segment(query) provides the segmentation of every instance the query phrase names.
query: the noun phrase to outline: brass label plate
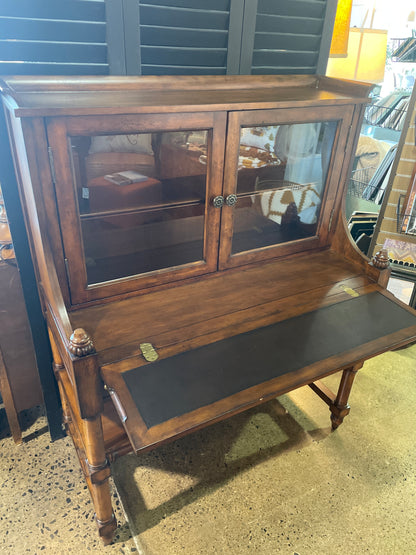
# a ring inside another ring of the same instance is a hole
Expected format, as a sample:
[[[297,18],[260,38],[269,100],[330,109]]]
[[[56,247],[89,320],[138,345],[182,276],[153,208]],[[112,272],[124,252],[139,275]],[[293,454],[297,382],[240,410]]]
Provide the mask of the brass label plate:
[[[151,343],[141,343],[139,346],[142,353],[146,361],[151,362],[155,361],[160,357]]]

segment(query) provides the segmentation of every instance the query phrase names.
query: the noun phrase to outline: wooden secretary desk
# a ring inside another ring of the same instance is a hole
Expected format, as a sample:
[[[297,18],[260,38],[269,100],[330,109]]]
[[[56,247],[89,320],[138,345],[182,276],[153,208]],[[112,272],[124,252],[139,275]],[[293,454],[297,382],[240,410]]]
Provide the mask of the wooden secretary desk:
[[[350,241],[342,212],[344,190],[370,85],[314,76],[250,76],[192,77],[13,77],[3,79],[2,93],[45,317],[47,321],[67,428],[72,436],[95,507],[98,528],[105,543],[110,542],[116,525],[112,510],[109,486],[110,461],[133,450],[139,453],[307,384],[329,405],[334,429],[349,412],[348,398],[354,377],[365,359],[416,340],[416,314],[385,290],[389,272],[385,252],[368,261]],[[340,371],[340,388],[335,395],[318,380]]]

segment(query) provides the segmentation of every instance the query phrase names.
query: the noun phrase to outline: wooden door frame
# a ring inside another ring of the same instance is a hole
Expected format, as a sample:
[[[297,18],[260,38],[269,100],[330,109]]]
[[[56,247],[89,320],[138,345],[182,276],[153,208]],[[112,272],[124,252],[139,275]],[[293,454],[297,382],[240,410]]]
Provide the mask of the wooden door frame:
[[[320,216],[315,236],[250,251],[246,251],[232,255],[231,251],[232,247],[234,207],[224,205],[222,212],[220,239],[219,270],[235,267],[247,263],[257,262],[280,256],[285,256],[309,249],[326,247],[328,243],[331,217],[337,197],[339,175],[341,175],[342,161],[341,150],[345,148],[354,111],[352,106],[324,106],[311,111],[309,107],[288,109],[260,110],[255,110],[243,112],[230,112],[228,122],[228,133],[224,171],[224,197],[236,193],[237,185],[237,167],[239,151],[240,126],[264,126],[285,124],[308,123],[330,121],[339,121],[337,129],[331,156],[332,161],[336,160],[339,167],[334,168],[333,163],[329,162],[329,168],[321,203],[325,210]]]
[[[48,118],[47,129],[50,144],[54,146],[53,154],[56,177],[56,194],[69,282],[71,294],[71,304],[75,305],[116,295],[120,295],[159,284],[167,283],[216,271],[220,217],[220,210],[212,205],[211,200],[222,192],[222,185],[226,119],[226,112],[198,112],[194,113],[148,114],[121,116],[114,115],[102,116],[88,116],[84,118],[70,117]],[[206,129],[212,132],[212,154],[208,165],[205,209],[204,258],[202,262],[188,264],[169,270],[156,270],[142,275],[130,276],[88,286],[82,239],[79,212],[68,145],[68,137],[76,135],[83,135],[149,132],[178,131],[192,129]],[[55,145],[62,145],[59,149]],[[209,226],[210,233],[206,233]]]

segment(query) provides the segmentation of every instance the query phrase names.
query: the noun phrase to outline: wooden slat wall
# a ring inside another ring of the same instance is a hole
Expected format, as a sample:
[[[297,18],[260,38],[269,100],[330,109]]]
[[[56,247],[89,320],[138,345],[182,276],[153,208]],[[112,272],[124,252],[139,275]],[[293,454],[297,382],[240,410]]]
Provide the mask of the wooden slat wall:
[[[107,74],[109,70],[107,57],[105,0],[1,0],[0,5],[0,74]]]
[[[395,163],[392,170],[391,182],[389,185],[389,193],[383,203],[375,233],[373,244],[371,251],[371,255],[378,251],[383,245],[385,240],[389,238],[412,243],[416,243],[416,237],[397,232],[397,222],[396,211],[400,195],[406,195],[409,188],[414,166],[416,162],[415,129],[416,105],[415,106],[416,94],[416,87],[409,103],[409,112],[407,116],[408,125],[404,128],[397,152]]]
[[[164,74],[218,74],[235,73],[276,74],[324,72],[329,47],[326,43],[332,29],[332,15],[337,0],[183,0],[1,0],[0,5],[0,74],[97,74],[118,73],[153,75]]]
[[[318,62],[327,4],[325,0],[267,0],[258,0],[252,67],[252,74],[293,74],[297,73],[310,74],[316,73]]]
[[[329,50],[328,39],[331,35],[337,0],[209,0],[122,0],[126,30],[127,73],[157,74],[224,74],[229,73],[252,74],[313,74],[319,71],[324,73]]]
[[[141,73],[145,75],[171,74],[227,74],[227,56],[228,48],[231,0],[211,0],[207,2],[203,0],[140,0],[139,5]]]

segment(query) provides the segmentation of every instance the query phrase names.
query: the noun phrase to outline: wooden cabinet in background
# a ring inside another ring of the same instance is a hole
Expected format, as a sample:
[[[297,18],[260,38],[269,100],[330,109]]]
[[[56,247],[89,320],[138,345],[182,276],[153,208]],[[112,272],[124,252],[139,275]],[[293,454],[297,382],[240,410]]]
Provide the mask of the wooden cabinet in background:
[[[14,439],[19,444],[21,440],[21,432],[19,424],[18,415],[21,411],[40,405],[43,401],[27,314],[21,287],[19,272],[16,266],[5,262],[0,262],[0,349],[2,357],[0,372],[0,391],[2,395],[11,432]]]
[[[3,82],[3,96],[40,289],[65,415],[96,509],[98,528],[105,542],[110,542],[115,526],[108,483],[110,461],[130,451],[144,451],[307,384],[329,405],[334,430],[349,412],[348,397],[356,373],[366,359],[416,339],[416,314],[385,291],[389,273],[383,252],[370,263],[351,242],[342,213],[344,187],[369,91],[368,85],[314,76],[230,76],[226,77],[10,78]],[[341,373],[339,391],[335,395],[318,380],[337,371]]]
[[[42,397],[29,324],[17,265],[2,192],[0,187],[0,391],[9,425],[10,431],[15,442],[19,443],[23,440],[19,420],[19,413],[24,410],[42,404]]]

